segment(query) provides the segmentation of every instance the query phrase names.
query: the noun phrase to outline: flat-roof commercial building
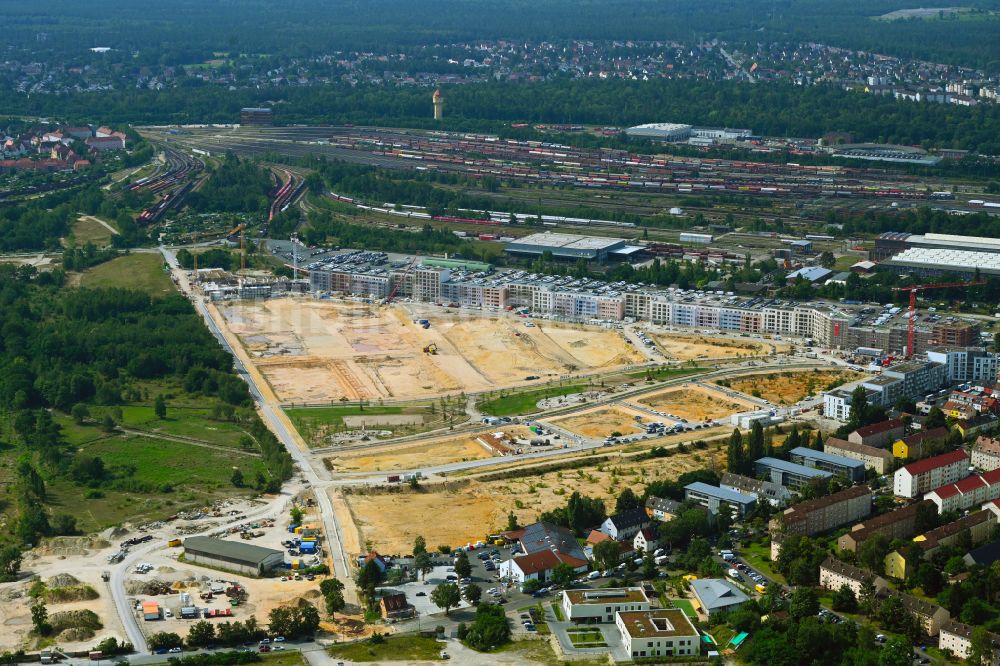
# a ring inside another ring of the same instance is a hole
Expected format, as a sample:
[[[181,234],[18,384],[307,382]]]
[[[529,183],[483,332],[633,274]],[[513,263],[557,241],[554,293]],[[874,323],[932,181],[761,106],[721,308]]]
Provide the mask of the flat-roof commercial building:
[[[271,108],[253,107],[246,107],[241,109],[240,116],[240,124],[254,126],[269,126],[273,124],[273,112]]]
[[[758,501],[763,500],[774,506],[783,506],[791,500],[792,494],[786,487],[770,482],[752,478],[729,472],[725,472],[720,481],[720,487],[737,492],[756,496]]]
[[[649,123],[627,128],[624,133],[630,138],[636,138],[649,139],[661,141],[685,141],[692,136],[692,126],[687,124],[673,123]]]
[[[832,494],[801,502],[790,507],[771,521],[769,527],[772,534],[778,533],[790,535],[810,536],[833,530],[844,525],[851,524],[870,515],[872,507],[872,493],[867,485],[859,485]]]
[[[207,537],[189,537],[184,540],[184,557],[187,562],[222,568],[236,572],[256,576],[275,568],[283,562],[283,552],[251,544]]]
[[[512,254],[539,256],[549,251],[554,258],[572,260],[581,259],[600,262],[607,261],[609,255],[620,251],[622,256],[626,256],[632,252],[625,239],[550,232],[543,232],[526,236],[506,243],[505,251]]]
[[[891,453],[886,449],[860,444],[847,440],[829,437],[824,444],[824,452],[833,455],[853,459],[860,462],[864,467],[873,469],[879,475],[889,472],[893,467],[895,460]]]
[[[633,658],[641,658],[667,656],[694,656],[700,654],[700,646],[701,636],[681,609],[672,608],[642,611],[618,612],[615,621],[621,635],[625,652]]]
[[[842,476],[854,482],[863,481],[865,476],[865,463],[855,459],[802,447],[796,447],[789,452],[789,458],[791,462],[829,472],[835,475]]]
[[[695,502],[707,508],[713,515],[718,513],[722,504],[727,504],[737,509],[740,516],[744,516],[754,508],[757,498],[753,495],[747,494],[724,488],[709,485],[703,482],[694,482],[685,486],[685,500]]]
[[[976,250],[909,248],[878,265],[883,270],[891,270],[898,273],[902,272],[913,273],[923,276],[936,276],[946,274],[954,274],[964,278],[970,278],[978,274],[982,276],[1000,276],[1000,255],[990,252]]]
[[[620,612],[631,611],[647,611],[650,607],[650,602],[642,588],[636,587],[622,588],[564,590],[562,594],[562,607],[565,617],[570,621],[576,623],[611,623],[615,621],[615,615]]]
[[[945,485],[954,483],[969,475],[969,456],[964,450],[957,450],[911,463],[897,470],[894,475],[894,494],[899,497],[913,498],[921,496],[932,489]]]
[[[919,512],[935,505],[927,499],[875,517],[853,526],[852,531],[840,537],[837,543],[839,549],[857,553],[858,547],[866,540],[877,535],[885,535],[889,540],[898,539],[907,539],[913,537],[916,532],[916,520]]]
[[[759,477],[764,476],[772,482],[789,488],[795,492],[815,480],[822,480],[831,478],[833,473],[771,457],[763,457],[754,462],[755,475]]]

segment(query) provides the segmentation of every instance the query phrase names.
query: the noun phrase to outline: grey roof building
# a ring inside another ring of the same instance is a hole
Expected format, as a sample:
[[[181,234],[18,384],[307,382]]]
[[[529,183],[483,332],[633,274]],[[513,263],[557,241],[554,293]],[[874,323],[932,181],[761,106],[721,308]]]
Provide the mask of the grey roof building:
[[[699,579],[690,582],[690,587],[706,616],[710,616],[714,613],[736,609],[750,598],[733,584],[723,579]]]
[[[790,501],[792,494],[786,487],[767,481],[756,479],[733,473],[728,472],[723,475],[719,487],[742,493],[754,495],[760,500],[766,501],[773,506],[781,506]]]
[[[865,480],[865,465],[862,461],[803,447],[796,447],[789,452],[789,461],[821,470],[830,472],[856,482]]]
[[[259,575],[283,563],[283,553],[280,551],[246,543],[206,537],[189,537],[184,540],[185,560],[192,563],[218,567],[251,575]]]
[[[508,538],[518,541],[522,552],[527,556],[545,550],[555,551],[586,561],[587,557],[582,547],[571,530],[546,522],[536,522],[515,532],[507,533]]]
[[[764,457],[755,461],[755,474],[759,476],[766,475],[773,482],[787,487],[794,491],[799,489],[815,479],[827,479],[833,476],[832,473],[798,464],[770,457]]]
[[[509,253],[528,255],[541,255],[545,252],[551,252],[553,257],[565,259],[582,259],[601,261],[607,260],[609,254],[621,254],[625,256],[634,252],[625,239],[600,237],[550,232],[543,232],[529,235],[506,244],[505,251]]]
[[[744,515],[753,509],[756,503],[756,496],[739,492],[725,488],[712,486],[703,482],[695,482],[685,486],[685,500],[696,502],[705,507],[713,514],[718,513],[721,504],[725,503],[737,508],[740,515]]]

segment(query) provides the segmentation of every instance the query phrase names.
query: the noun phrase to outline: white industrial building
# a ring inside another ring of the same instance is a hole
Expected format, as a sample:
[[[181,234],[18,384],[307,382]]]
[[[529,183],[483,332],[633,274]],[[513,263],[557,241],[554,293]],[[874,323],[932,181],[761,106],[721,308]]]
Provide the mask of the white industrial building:
[[[973,277],[977,272],[981,275],[1000,275],[1000,254],[993,251],[985,251],[964,249],[910,247],[879,265],[899,273],[907,271],[930,276],[946,274],[955,274],[965,277]],[[973,244],[968,247],[978,247]]]
[[[615,621],[615,615],[620,612],[631,611],[648,611],[651,603],[641,587],[620,588],[564,590],[562,594],[562,606],[563,612],[568,621],[576,623],[611,623]]]
[[[686,140],[692,136],[692,126],[687,124],[667,123],[650,123],[627,128],[624,133],[631,138],[643,138],[664,141],[682,141]]]
[[[667,656],[695,656],[700,654],[700,635],[682,609],[671,608],[641,611],[619,612],[616,617],[616,625],[619,630],[626,653],[634,659]]]

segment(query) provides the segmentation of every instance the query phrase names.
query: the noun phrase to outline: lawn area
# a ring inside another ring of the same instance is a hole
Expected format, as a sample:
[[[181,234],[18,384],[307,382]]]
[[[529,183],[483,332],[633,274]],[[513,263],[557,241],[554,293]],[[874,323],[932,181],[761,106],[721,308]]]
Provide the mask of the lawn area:
[[[572,644],[577,647],[606,647],[607,645],[601,632],[596,629],[567,629],[566,633]]]
[[[145,292],[153,296],[161,296],[176,292],[176,290],[168,274],[163,270],[164,262],[159,253],[137,253],[122,256],[97,266],[83,273],[80,282],[80,287],[95,288],[127,288]]]
[[[153,406],[133,405],[122,407],[122,425],[142,430],[197,439],[219,445],[237,447],[241,436],[246,432],[237,424],[231,421],[213,420],[210,408],[172,407],[168,400],[167,418],[162,420],[156,418]]]
[[[439,405],[429,402],[408,405],[396,405],[390,406],[368,405],[361,408],[356,404],[325,407],[289,407],[283,409],[309,446],[322,446],[327,444],[327,435],[349,428],[343,418],[354,416],[365,417],[369,428],[376,427],[378,423],[370,418],[382,415],[418,415],[423,417],[423,423],[399,424],[386,424],[385,429],[393,431],[393,436],[409,435],[446,426],[447,422],[442,417]]]
[[[722,624],[711,628],[708,633],[715,639],[716,643],[720,648],[725,648],[728,642],[738,633],[726,625]]]
[[[708,372],[710,368],[695,367],[683,366],[685,367],[673,366],[664,366],[666,367],[655,368],[629,373],[629,376],[635,378],[650,378],[654,381],[662,381]]]
[[[439,660],[441,650],[445,648],[445,644],[438,642],[434,639],[417,636],[406,635],[386,637],[383,643],[375,644],[368,640],[360,642],[334,646],[329,649],[329,654],[336,658],[359,662],[427,660]]]
[[[532,413],[538,411],[537,402],[543,399],[568,395],[594,389],[592,385],[585,383],[560,386],[555,386],[528,390],[481,402],[477,405],[478,409],[484,413],[495,416],[511,416]]]
[[[739,549],[739,557],[745,561],[752,567],[758,570],[768,577],[784,585],[788,584],[783,575],[774,570],[770,558],[770,546],[761,544],[757,542],[753,542],[748,546],[741,546]]]
[[[685,615],[692,619],[697,619],[697,614],[690,600],[686,599],[675,599],[671,598],[669,601],[673,607],[678,608],[684,611]]]
[[[77,246],[81,246],[89,242],[99,247],[105,246],[110,242],[112,234],[107,228],[102,225],[94,218],[90,216],[82,216],[73,224],[72,231],[73,238],[76,242]]]
[[[563,610],[561,604],[558,602],[554,601],[550,603],[550,605],[553,612],[559,622],[565,621]]]

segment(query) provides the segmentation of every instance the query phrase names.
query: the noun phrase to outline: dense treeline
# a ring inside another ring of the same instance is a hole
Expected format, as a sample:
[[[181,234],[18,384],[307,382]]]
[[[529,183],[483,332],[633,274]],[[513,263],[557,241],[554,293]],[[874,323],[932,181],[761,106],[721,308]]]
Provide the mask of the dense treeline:
[[[598,80],[554,81],[529,84],[499,82],[449,87],[445,91],[448,119],[557,123],[589,123],[624,126],[659,120],[747,128],[764,135],[814,137],[836,130],[851,132],[857,140],[971,149],[988,154],[1000,154],[1000,109],[990,103],[969,107],[900,101],[893,98],[846,91],[832,84],[803,87],[779,83],[754,85],[732,81],[718,82],[682,79],[647,81]],[[72,94],[57,97],[8,95],[10,112],[50,115],[84,115],[99,107],[106,118],[132,122],[170,123],[235,122],[242,106],[263,105],[278,98],[289,103],[275,106],[277,123],[364,123],[407,122],[431,117],[429,97],[426,88],[394,89],[332,85],[327,87],[238,89],[232,91],[211,86],[153,91],[135,90]]]
[[[800,0],[792,4],[782,0],[731,0],[727,2],[631,0],[608,3],[601,0],[501,0],[496,2],[379,0],[347,0],[332,5],[314,0],[292,0],[277,4],[259,0],[243,0],[236,12],[227,4],[180,0],[164,5],[138,4],[121,0],[81,3],[70,0],[47,0],[29,5],[5,7],[12,45],[72,58],[78,64],[128,62],[129,66],[190,64],[213,58],[220,50],[236,54],[267,54],[276,60],[355,49],[366,50],[492,39],[551,41],[578,39],[682,40],[719,38],[764,43],[786,40],[811,41],[937,61],[986,66],[997,63],[996,21],[987,16],[958,20],[875,21],[871,18],[916,3],[887,0]],[[108,45],[116,50],[103,54],[80,53],[80,43]],[[975,0],[961,5],[996,10],[996,0]],[[40,48],[34,35],[45,30],[48,38]]]
[[[217,212],[234,212],[266,214],[269,206],[268,194],[273,188],[274,184],[268,172],[249,160],[241,160],[232,154],[227,153],[218,167],[209,170],[209,177],[204,186],[188,195],[186,205],[194,212],[200,213]]]
[[[58,275],[36,276],[33,271],[0,265],[0,418],[21,454],[15,476],[16,517],[12,529],[20,544],[35,543],[41,535],[73,533],[76,524],[71,515],[57,514],[50,520],[46,508],[45,478],[65,478],[94,487],[111,484],[116,488],[142,492],[155,492],[130,478],[135,470],[110,470],[100,458],[78,454],[67,443],[50,409],[55,408],[83,423],[93,405],[105,413],[102,428],[115,429],[114,409],[138,398],[144,382],[168,380],[182,385],[186,393],[202,396],[220,404],[220,411],[236,412],[258,447],[271,478],[262,480],[260,489],[274,491],[292,474],[292,458],[249,407],[251,403],[247,385],[232,372],[232,359],[222,350],[187,301],[180,294],[154,300],[144,293],[120,289],[59,290]]]

